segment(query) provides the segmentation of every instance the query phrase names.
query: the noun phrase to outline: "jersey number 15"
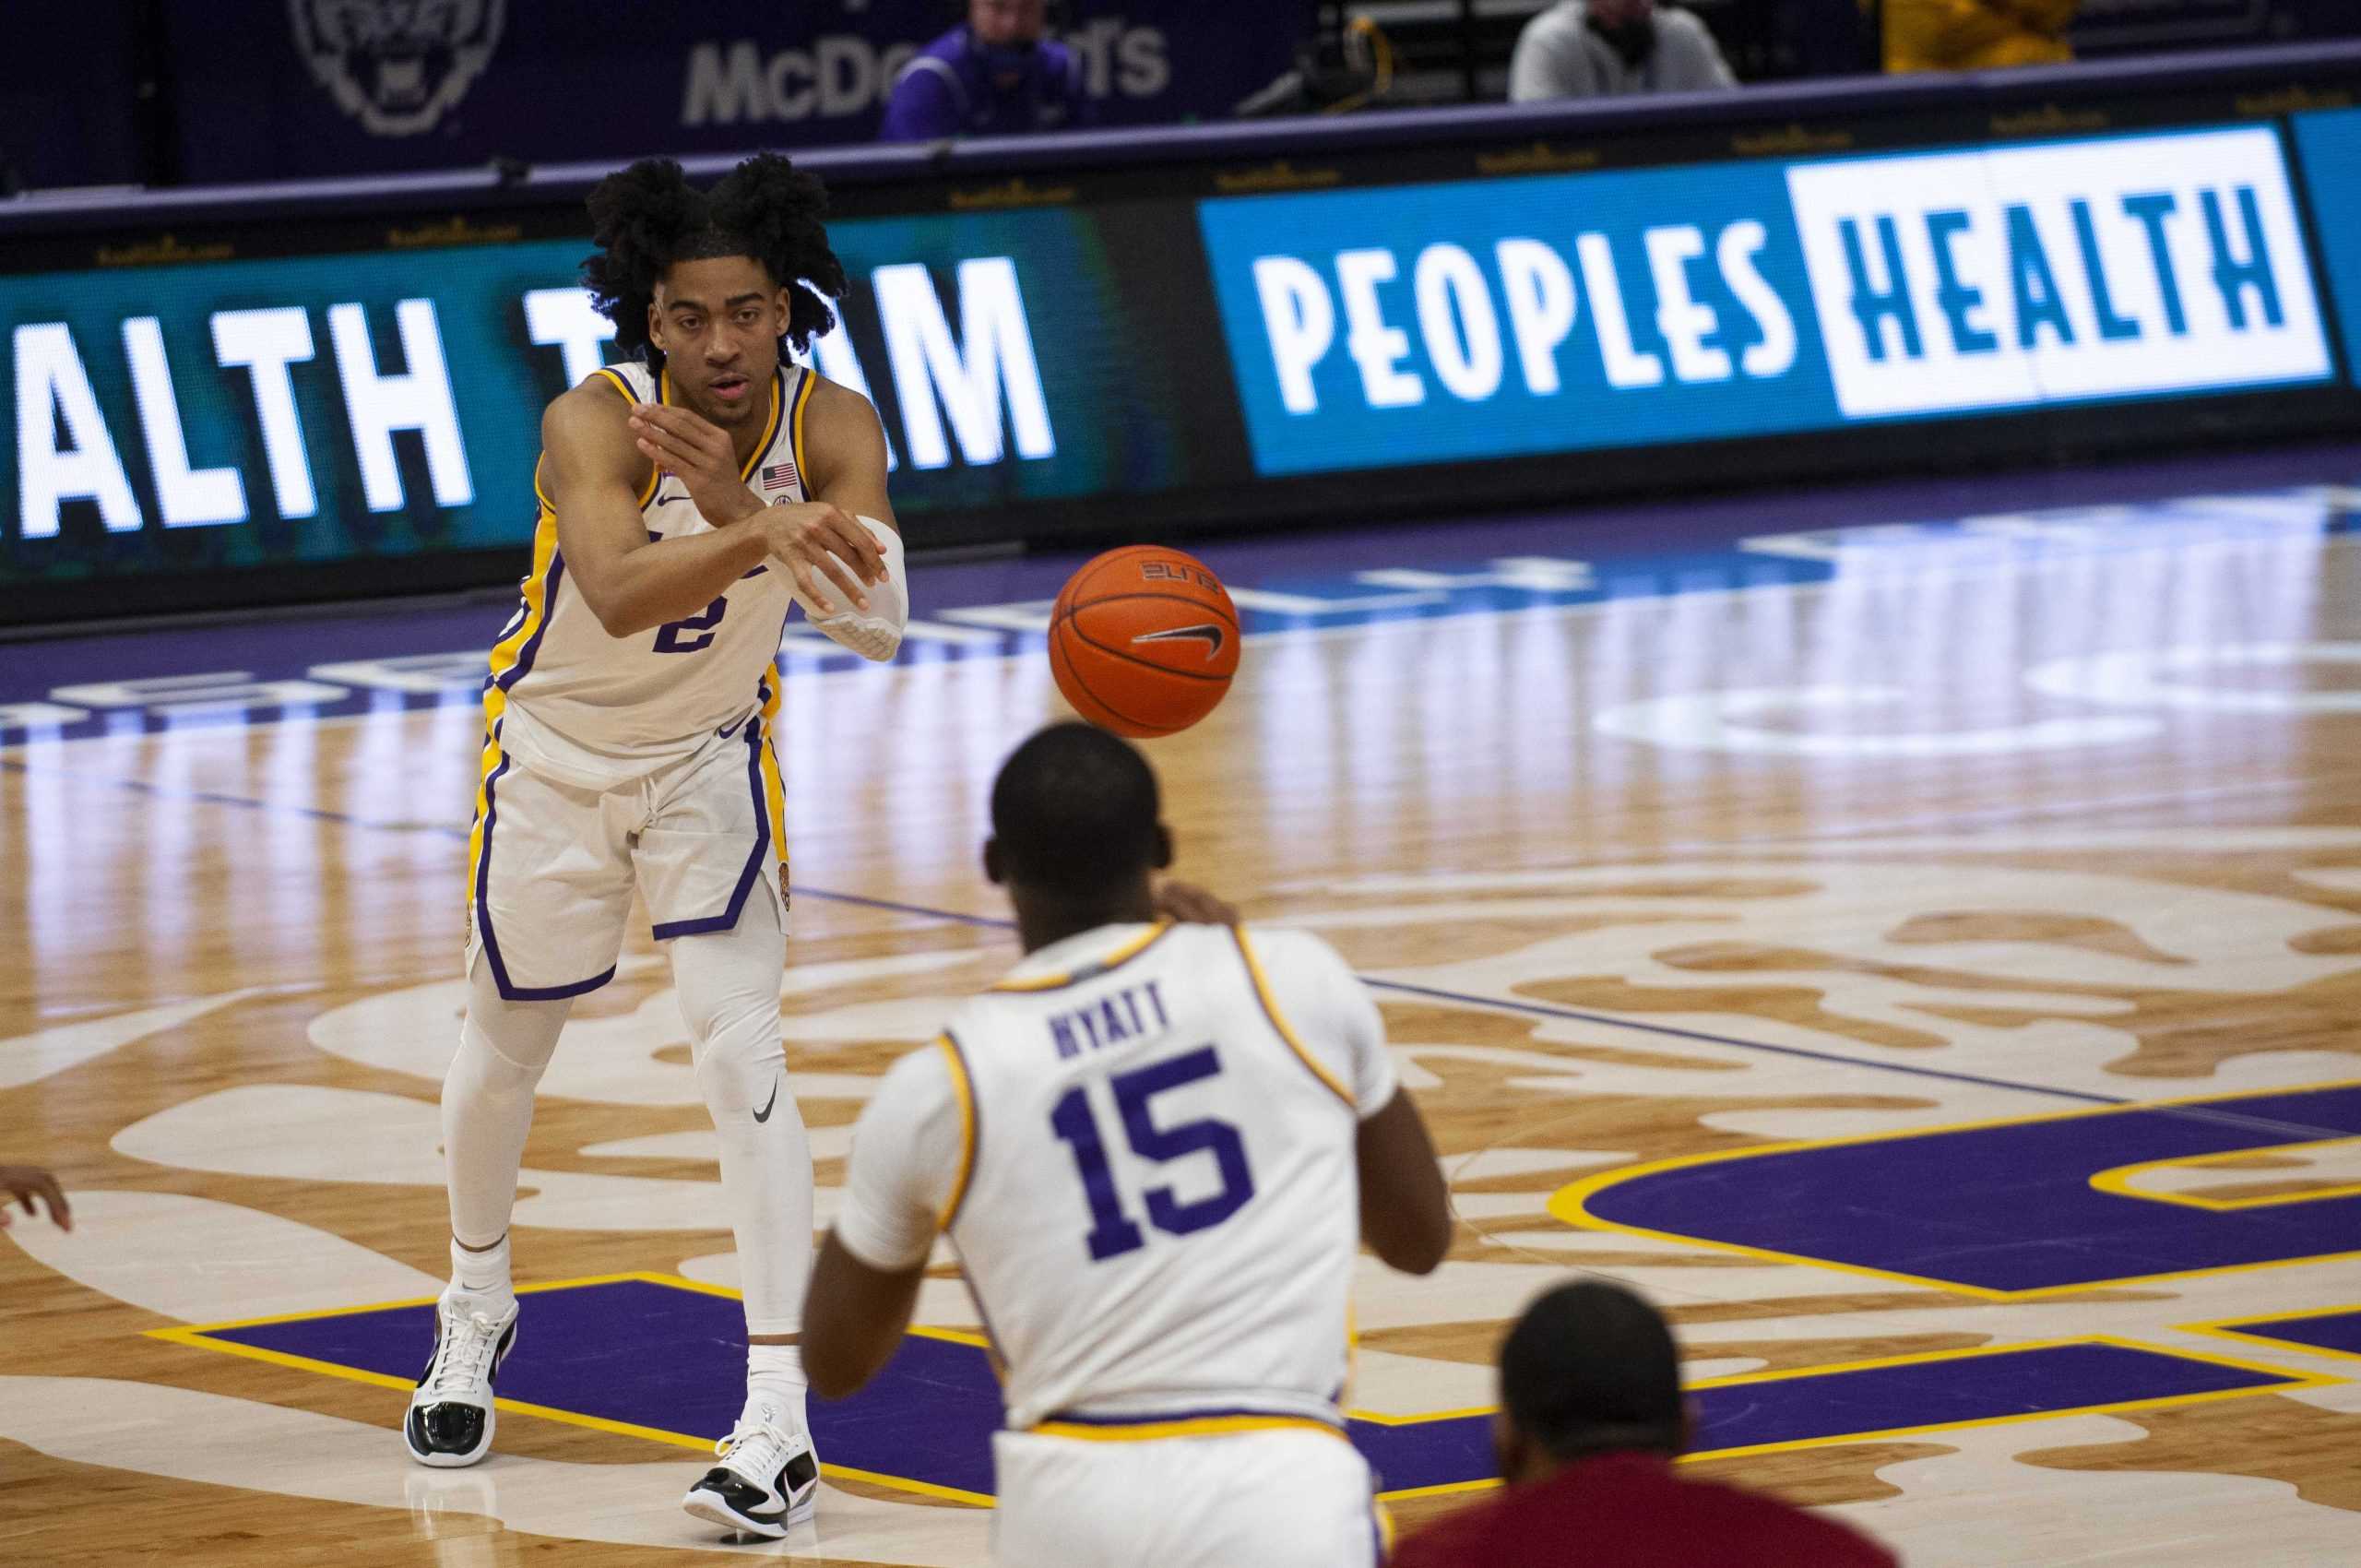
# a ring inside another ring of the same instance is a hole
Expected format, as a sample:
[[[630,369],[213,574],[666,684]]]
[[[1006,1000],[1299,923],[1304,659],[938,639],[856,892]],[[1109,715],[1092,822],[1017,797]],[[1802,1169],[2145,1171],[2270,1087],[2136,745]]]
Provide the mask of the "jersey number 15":
[[[1150,1187],[1142,1194],[1147,1219],[1158,1229],[1179,1237],[1206,1229],[1230,1218],[1255,1195],[1239,1129],[1226,1122],[1207,1117],[1159,1128],[1150,1102],[1167,1091],[1218,1075],[1221,1068],[1215,1048],[1211,1045],[1111,1076],[1110,1082],[1129,1146],[1142,1158],[1162,1164],[1204,1152],[1213,1155],[1220,1180],[1219,1190],[1207,1196],[1182,1203],[1169,1186]],[[1126,1214],[1086,1086],[1077,1083],[1055,1104],[1050,1120],[1053,1132],[1068,1145],[1081,1177],[1093,1224],[1085,1239],[1093,1262],[1139,1250],[1145,1242],[1141,1227]]]

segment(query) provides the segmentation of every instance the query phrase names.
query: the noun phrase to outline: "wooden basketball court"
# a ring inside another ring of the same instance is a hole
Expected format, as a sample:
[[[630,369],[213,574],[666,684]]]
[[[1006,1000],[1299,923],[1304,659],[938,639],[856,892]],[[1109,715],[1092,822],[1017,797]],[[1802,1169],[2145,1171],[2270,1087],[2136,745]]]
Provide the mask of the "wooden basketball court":
[[[1263,590],[1235,691],[1197,730],[1153,745],[1185,875],[1334,942],[1371,982],[1448,1166],[1462,1229],[1444,1268],[1412,1281],[1364,1262],[1356,1407],[1406,1526],[1465,1501],[1498,1334],[1533,1293],[1578,1268],[1630,1280],[1676,1318],[1702,1412],[1700,1468],[1833,1508],[1921,1564],[2361,1562],[2361,574],[2346,491],[2278,486],[1880,529],[1758,530],[1712,561],[1673,542],[1589,561],[1582,528],[1537,523],[1524,546],[1411,565],[1394,535],[1323,541],[1356,575],[1316,589],[1240,548],[1204,552],[1231,584]],[[463,849],[481,719],[464,679],[363,693],[329,716],[56,699],[97,717],[0,750],[0,1160],[53,1167],[75,1195],[72,1234],[19,1218],[0,1244],[0,1560],[23,1563],[685,1563],[723,1549],[832,1564],[980,1562],[990,1517],[958,1466],[919,1441],[941,1420],[920,1386],[901,1392],[911,1453],[835,1469],[817,1525],[782,1543],[730,1547],[677,1510],[703,1440],[690,1372],[738,1353],[699,1331],[735,1279],[707,1123],[661,957],[640,927],[616,981],[581,1005],[541,1094],[516,1221],[518,1278],[570,1301],[655,1301],[644,1336],[620,1306],[584,1311],[567,1405],[511,1408],[479,1469],[413,1468],[396,1436],[405,1395],[335,1323],[439,1289],[446,1237],[433,1099],[457,1032]],[[976,861],[992,768],[1058,702],[1022,612],[955,622],[890,668],[843,670],[791,647],[783,734],[795,884],[788,1031],[827,1217],[866,1085],[1015,954]],[[921,1309],[944,1358],[966,1358],[977,1314],[947,1265]],[[81,679],[73,643],[15,647],[57,689]],[[657,1378],[622,1417],[599,1397]],[[1071,562],[1029,568],[1041,600]],[[422,1337],[383,1351],[412,1372]]]

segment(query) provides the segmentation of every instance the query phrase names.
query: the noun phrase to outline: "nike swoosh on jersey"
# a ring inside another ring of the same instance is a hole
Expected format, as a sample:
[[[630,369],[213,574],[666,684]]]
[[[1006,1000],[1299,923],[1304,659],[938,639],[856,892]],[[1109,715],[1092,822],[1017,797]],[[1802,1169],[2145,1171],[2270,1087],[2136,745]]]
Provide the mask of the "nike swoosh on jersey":
[[[753,1112],[753,1120],[758,1123],[765,1123],[776,1106],[779,1089],[779,1081],[775,1078],[774,1090],[769,1101],[762,1110]]]

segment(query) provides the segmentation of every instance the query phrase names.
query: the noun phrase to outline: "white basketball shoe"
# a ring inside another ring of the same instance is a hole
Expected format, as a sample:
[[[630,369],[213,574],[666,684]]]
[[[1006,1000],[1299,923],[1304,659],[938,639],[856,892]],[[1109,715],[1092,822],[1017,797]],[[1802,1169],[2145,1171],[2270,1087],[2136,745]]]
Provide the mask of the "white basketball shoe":
[[[720,1461],[689,1490],[682,1504],[689,1515],[732,1530],[774,1538],[784,1537],[791,1526],[814,1516],[820,1472],[810,1434],[788,1424],[778,1407],[765,1400],[748,1408],[730,1435],[716,1445]]]
[[[467,1293],[447,1288],[437,1304],[437,1341],[433,1354],[419,1380],[404,1421],[404,1439],[413,1459],[433,1467],[456,1467],[476,1464],[490,1448],[495,1423],[493,1379],[516,1341],[519,1307],[512,1296],[503,1308],[495,1298]]]

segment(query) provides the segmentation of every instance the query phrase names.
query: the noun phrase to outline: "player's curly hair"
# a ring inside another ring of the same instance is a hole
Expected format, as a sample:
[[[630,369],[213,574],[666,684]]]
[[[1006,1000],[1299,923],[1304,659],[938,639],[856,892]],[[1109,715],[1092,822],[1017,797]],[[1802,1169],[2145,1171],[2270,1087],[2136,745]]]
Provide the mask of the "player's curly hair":
[[[800,351],[835,324],[833,305],[847,291],[847,277],[825,234],[826,192],[816,176],[795,169],[788,157],[766,153],[746,159],[707,191],[693,188],[677,160],[645,159],[601,180],[588,195],[597,253],[584,261],[581,274],[597,308],[615,324],[618,349],[657,365],[663,357],[648,339],[647,316],[655,285],[666,269],[678,261],[732,255],[749,255],[790,290],[789,320],[781,342]]]

